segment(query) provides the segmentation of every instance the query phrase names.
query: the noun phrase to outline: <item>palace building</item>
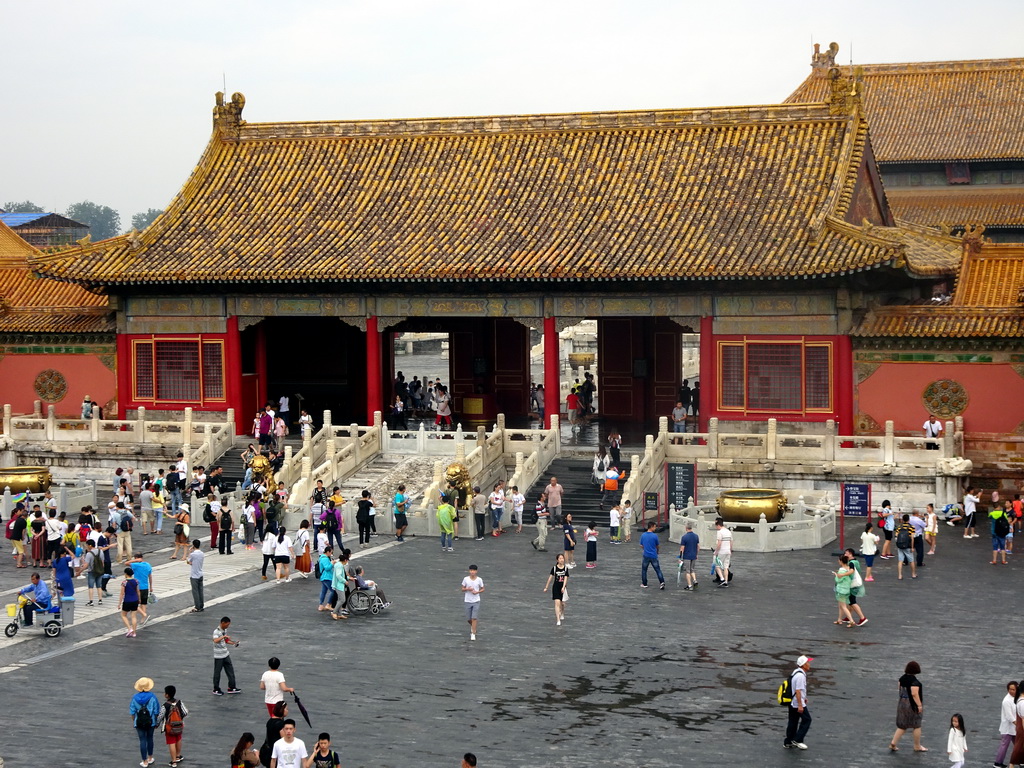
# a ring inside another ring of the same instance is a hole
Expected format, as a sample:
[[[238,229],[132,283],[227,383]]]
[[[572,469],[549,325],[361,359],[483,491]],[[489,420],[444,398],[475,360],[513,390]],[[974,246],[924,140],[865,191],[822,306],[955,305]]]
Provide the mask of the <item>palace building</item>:
[[[300,390],[310,411],[330,407],[336,423],[368,420],[391,399],[394,333],[417,330],[450,334],[450,384],[458,412],[466,398],[486,397],[488,412],[520,417],[528,412],[530,328],[544,333],[544,389],[559,392],[557,333],[585,318],[597,320],[600,411],[609,422],[652,424],[672,409],[680,382],[681,335],[699,333],[702,424],[711,416],[743,426],[769,418],[812,425],[835,419],[840,434],[876,431],[886,419],[917,435],[930,408],[943,418],[962,415],[986,434],[1013,434],[1024,414],[993,406],[989,382],[1009,401],[1024,402],[1016,287],[992,295],[983,289],[997,267],[1020,259],[987,241],[975,222],[1010,232],[1013,218],[978,222],[966,214],[938,223],[909,203],[890,200],[890,180],[929,160],[899,153],[899,138],[910,123],[884,118],[883,100],[872,101],[873,77],[822,66],[819,52],[809,79],[785,105],[472,118],[300,123],[249,123],[243,119],[244,97],[217,95],[211,141],[179,194],[147,230],[29,258],[36,275],[107,296],[116,316],[118,408],[254,412],[270,395]],[[967,151],[942,163],[976,162]]]

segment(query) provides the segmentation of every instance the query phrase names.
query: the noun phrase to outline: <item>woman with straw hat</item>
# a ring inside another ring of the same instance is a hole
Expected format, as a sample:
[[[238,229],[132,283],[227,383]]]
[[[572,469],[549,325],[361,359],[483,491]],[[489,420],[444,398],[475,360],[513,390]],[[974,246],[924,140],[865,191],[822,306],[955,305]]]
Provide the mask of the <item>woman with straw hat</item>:
[[[154,686],[154,681],[148,677],[142,677],[137,680],[134,687],[137,692],[132,698],[129,707],[129,713],[138,736],[141,759],[140,766],[148,766],[156,762],[153,756],[154,746],[154,733],[160,710],[160,706],[156,696],[151,692]]]

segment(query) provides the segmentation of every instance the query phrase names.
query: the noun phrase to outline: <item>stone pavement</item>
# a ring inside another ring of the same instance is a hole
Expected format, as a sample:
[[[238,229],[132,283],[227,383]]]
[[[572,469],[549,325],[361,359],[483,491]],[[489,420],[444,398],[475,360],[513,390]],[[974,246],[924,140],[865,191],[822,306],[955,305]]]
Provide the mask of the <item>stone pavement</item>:
[[[109,618],[70,628],[56,641],[36,635],[18,646],[18,660],[0,644],[0,682],[8,705],[0,708],[1,755],[10,766],[72,766],[86,755],[101,756],[103,765],[138,765],[136,742],[126,714],[134,680],[145,673],[160,687],[173,682],[194,714],[185,723],[185,765],[219,766],[243,729],[261,736],[267,719],[258,682],[269,656],[279,655],[288,683],[297,687],[314,723],[298,732],[311,745],[320,729],[332,732],[346,768],[456,766],[463,751],[475,751],[484,766],[707,766],[727,763],[763,766],[872,766],[883,760],[911,766],[948,764],[944,748],[950,713],[965,714],[972,764],[990,763],[996,743],[999,705],[1006,679],[1023,676],[1016,662],[1013,610],[1022,564],[991,567],[988,535],[970,541],[943,525],[937,552],[916,580],[895,581],[895,561],[880,562],[862,603],[871,623],[855,630],[833,626],[832,550],[763,555],[736,553],[734,587],[716,590],[707,577],[710,555],[701,553],[702,586],[697,593],[682,592],[674,582],[674,545],[663,544],[668,590],[639,589],[639,546],[600,544],[600,568],[573,570],[566,622],[555,628],[550,596],[542,590],[554,553],[534,553],[525,535],[456,542],[454,554],[442,554],[436,541],[419,539],[357,553],[370,578],[381,581],[394,605],[386,614],[334,622],[316,611],[317,583],[263,584],[253,571],[226,579],[209,589],[207,612],[188,615],[188,595],[160,600],[156,618],[134,639],[126,639]],[[810,677],[810,709],[814,718],[805,753],[781,748],[786,713],[775,704],[775,690],[801,652],[815,657]],[[924,756],[911,753],[909,738],[895,757],[885,749],[894,727],[898,675],[911,657],[921,662],[925,697]],[[243,695],[212,697],[210,635],[222,613],[232,617],[232,635],[243,642],[232,654]],[[469,562],[479,563],[485,584],[478,641],[470,643],[458,586]],[[24,724],[46,722],[48,737],[36,740]],[[158,737],[158,761],[167,755]],[[850,523],[848,541],[859,531]]]

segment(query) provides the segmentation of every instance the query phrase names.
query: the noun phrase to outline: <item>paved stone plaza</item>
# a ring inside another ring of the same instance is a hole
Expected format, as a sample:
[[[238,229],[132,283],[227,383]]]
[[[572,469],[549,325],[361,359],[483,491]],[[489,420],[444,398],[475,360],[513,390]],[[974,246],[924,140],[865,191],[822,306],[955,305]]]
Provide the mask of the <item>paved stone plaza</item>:
[[[542,590],[554,553],[534,553],[525,534],[456,542],[454,554],[442,554],[433,539],[379,547],[358,556],[369,577],[380,581],[395,604],[385,615],[335,622],[316,611],[316,581],[263,585],[252,571],[208,587],[206,613],[190,616],[188,594],[162,599],[152,612],[157,618],[130,640],[113,615],[71,627],[56,641],[35,634],[23,642],[0,641],[1,728],[6,766],[137,765],[139,752],[126,710],[135,678],[151,675],[158,687],[174,683],[191,711],[185,727],[184,765],[220,767],[241,731],[253,731],[261,743],[267,717],[258,683],[269,655],[281,656],[283,671],[311,713],[313,729],[302,723],[297,735],[311,745],[321,729],[331,731],[346,767],[455,767],[464,751],[474,751],[483,766],[876,765],[880,761],[911,765],[944,765],[949,715],[959,710],[967,720],[970,764],[991,763],[1004,682],[1023,674],[1014,661],[1013,613],[1020,565],[990,567],[989,536],[965,542],[959,530],[941,526],[938,552],[916,580],[895,581],[895,560],[879,563],[863,604],[871,623],[856,629],[836,628],[832,591],[833,549],[777,555],[734,555],[736,578],[732,589],[714,589],[706,575],[711,556],[700,553],[701,591],[685,593],[675,585],[675,546],[663,544],[668,590],[639,589],[639,545],[600,545],[600,568],[573,570],[566,622],[555,628],[551,597]],[[801,652],[815,657],[810,677],[810,709],[814,718],[805,753],[781,748],[786,713],[775,704],[775,689]],[[895,757],[885,749],[894,727],[897,678],[911,657],[921,662],[925,699],[924,743],[933,751],[915,756],[909,738]],[[231,635],[243,643],[232,652],[242,696],[211,697],[211,634],[222,613],[232,617]],[[470,562],[479,563],[486,585],[477,642],[470,643],[458,585]],[[6,590],[17,581],[5,559],[0,585]],[[167,763],[166,748],[157,734],[157,765]],[[848,525],[848,543],[859,527]]]

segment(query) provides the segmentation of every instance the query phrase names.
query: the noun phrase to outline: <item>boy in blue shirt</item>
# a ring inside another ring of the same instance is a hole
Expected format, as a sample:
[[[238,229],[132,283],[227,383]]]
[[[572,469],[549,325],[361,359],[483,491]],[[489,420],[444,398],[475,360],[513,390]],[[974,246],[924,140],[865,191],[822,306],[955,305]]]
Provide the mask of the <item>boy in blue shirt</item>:
[[[683,591],[692,591],[698,587],[695,564],[699,548],[699,537],[692,531],[693,525],[688,522],[685,526],[686,532],[680,539],[680,570],[685,573],[687,584]]]

